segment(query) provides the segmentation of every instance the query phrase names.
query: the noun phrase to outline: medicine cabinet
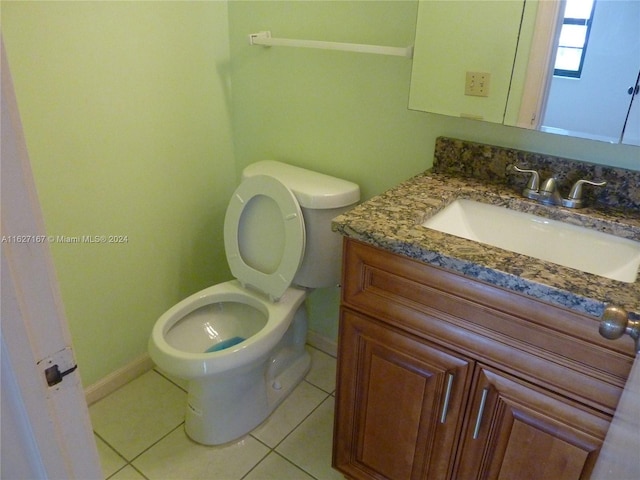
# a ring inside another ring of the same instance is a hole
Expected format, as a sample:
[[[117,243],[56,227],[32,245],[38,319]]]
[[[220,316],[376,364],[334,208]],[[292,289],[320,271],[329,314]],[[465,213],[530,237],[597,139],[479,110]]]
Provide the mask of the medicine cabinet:
[[[640,72],[640,4],[637,0],[525,0],[419,0],[415,46],[409,102],[409,108],[444,115],[469,118],[565,135],[640,146],[640,100],[638,83]],[[583,69],[579,78],[568,78],[554,75],[555,54],[565,15],[565,6],[572,1],[587,2],[593,7]]]

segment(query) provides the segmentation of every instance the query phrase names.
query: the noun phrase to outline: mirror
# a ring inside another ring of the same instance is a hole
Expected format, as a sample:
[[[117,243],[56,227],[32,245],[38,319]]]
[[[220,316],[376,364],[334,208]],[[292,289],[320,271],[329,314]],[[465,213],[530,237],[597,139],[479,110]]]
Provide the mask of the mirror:
[[[447,115],[466,117],[559,134],[618,143],[640,145],[640,100],[638,83],[640,71],[640,3],[636,0],[512,0],[508,1],[446,0],[421,0],[419,6],[409,108]],[[559,43],[564,65],[555,58]],[[567,36],[572,29],[577,35]],[[554,70],[562,66],[566,71]]]
[[[503,124],[510,85],[525,0],[420,0],[418,7],[416,33],[409,100],[409,108],[451,116],[464,117]]]

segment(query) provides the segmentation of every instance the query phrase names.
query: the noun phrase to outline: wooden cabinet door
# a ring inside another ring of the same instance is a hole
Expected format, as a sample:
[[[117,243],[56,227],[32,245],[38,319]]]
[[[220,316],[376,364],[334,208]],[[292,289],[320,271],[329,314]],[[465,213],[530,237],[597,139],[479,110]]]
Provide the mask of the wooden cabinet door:
[[[454,478],[465,479],[571,480],[589,478],[606,433],[610,419],[603,414],[597,413],[503,374],[478,366],[474,381],[474,395],[469,402],[460,452]]]
[[[467,359],[459,357],[403,333],[373,319],[343,308],[341,315],[338,382],[334,437],[334,466],[349,477],[364,479],[384,479],[399,480],[425,478],[445,479],[452,467],[463,419],[462,410],[466,402],[471,382],[472,365]]]

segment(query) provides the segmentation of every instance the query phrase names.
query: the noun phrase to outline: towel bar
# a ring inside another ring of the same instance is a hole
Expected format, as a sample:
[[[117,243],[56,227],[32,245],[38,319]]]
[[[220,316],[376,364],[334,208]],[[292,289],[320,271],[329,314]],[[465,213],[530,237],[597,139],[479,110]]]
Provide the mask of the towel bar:
[[[273,38],[270,31],[263,31],[249,35],[249,45],[275,46],[282,46],[312,48],[331,50],[337,50],[386,55],[399,56],[409,58],[413,58],[413,46],[403,47],[394,47],[373,45],[335,42],[278,38]]]

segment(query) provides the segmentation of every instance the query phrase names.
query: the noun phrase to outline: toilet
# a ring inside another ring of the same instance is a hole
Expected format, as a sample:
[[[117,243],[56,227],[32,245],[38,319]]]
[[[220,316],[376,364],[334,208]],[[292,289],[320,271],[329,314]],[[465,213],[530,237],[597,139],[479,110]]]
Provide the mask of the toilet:
[[[241,182],[229,201],[224,223],[224,242],[229,268],[236,279],[209,287],[186,298],[165,312],[154,324],[148,347],[150,357],[163,372],[189,381],[185,425],[186,432],[191,439],[204,445],[219,445],[242,437],[264,421],[306,375],[310,366],[310,356],[306,351],[307,319],[305,300],[311,289],[338,285],[341,265],[341,237],[331,231],[331,219],[358,203],[359,186],[351,182],[275,161],[261,161],[244,168]]]

